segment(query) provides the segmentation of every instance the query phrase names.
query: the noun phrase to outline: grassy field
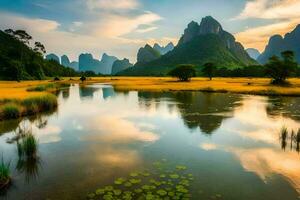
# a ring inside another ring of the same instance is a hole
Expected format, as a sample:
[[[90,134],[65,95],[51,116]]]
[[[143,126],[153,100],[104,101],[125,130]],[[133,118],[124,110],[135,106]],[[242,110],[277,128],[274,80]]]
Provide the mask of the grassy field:
[[[93,78],[86,83],[109,83],[113,85],[117,90],[131,90],[154,91],[195,91],[218,92],[227,92],[248,94],[267,95],[299,96],[300,96],[300,79],[291,79],[288,81],[292,84],[288,87],[276,86],[270,85],[270,79],[264,78],[214,78],[211,82],[206,78],[195,78],[190,82],[179,82],[175,79],[171,78],[157,78],[141,77],[137,78],[127,77],[115,77],[111,78]]]
[[[99,83],[106,83],[111,84],[118,90],[131,90],[154,91],[195,91],[218,92],[226,92],[250,94],[265,95],[300,96],[300,79],[288,79],[291,85],[287,87],[269,85],[271,79],[263,78],[214,78],[211,82],[206,78],[195,78],[190,82],[179,82],[175,79],[171,78],[147,77],[96,77],[94,78],[89,78],[84,84]],[[0,81],[0,99],[24,99],[30,97],[38,96],[47,94],[51,89],[44,91],[27,91],[38,86],[50,84],[50,80],[47,81],[30,81],[16,82]],[[62,83],[80,83],[79,78],[74,78],[70,81],[68,77]]]

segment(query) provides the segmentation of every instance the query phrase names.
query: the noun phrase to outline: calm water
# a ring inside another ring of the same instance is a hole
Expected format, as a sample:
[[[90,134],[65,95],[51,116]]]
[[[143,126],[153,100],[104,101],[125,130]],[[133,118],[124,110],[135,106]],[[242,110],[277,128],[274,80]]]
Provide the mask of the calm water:
[[[194,174],[195,179],[191,187],[192,199],[265,200],[288,200],[299,199],[300,191],[300,164],[299,145],[289,139],[282,141],[280,135],[281,127],[286,126],[290,130],[298,131],[300,127],[300,98],[282,98],[227,94],[202,93],[198,92],[166,92],[162,93],[140,92],[117,92],[111,86],[97,85],[81,88],[76,85],[59,94],[59,107],[56,112],[26,120],[0,122],[0,149],[6,161],[11,161],[11,168],[13,172],[13,185],[0,198],[17,200],[26,199],[54,199],[85,199],[87,193],[112,183],[118,177],[127,176],[130,172],[148,168],[153,162],[164,159],[175,165],[182,164],[187,166],[189,172]],[[6,143],[9,139],[13,138],[18,127],[22,129],[30,129],[35,134],[39,141],[38,160],[17,167],[18,158],[16,144]],[[216,194],[220,194],[217,199]]]

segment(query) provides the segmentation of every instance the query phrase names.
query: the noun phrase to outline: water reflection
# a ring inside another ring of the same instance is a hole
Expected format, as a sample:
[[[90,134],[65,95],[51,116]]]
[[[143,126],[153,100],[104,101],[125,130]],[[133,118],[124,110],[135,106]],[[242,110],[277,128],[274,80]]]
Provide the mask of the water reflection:
[[[0,138],[0,147],[7,155],[16,160],[15,164],[17,176],[21,174],[29,182],[25,185],[17,178],[15,182],[19,189],[10,191],[8,199],[18,199],[22,198],[33,199],[85,199],[86,193],[108,184],[112,184],[117,177],[125,177],[131,172],[151,167],[153,162],[163,158],[169,162],[185,164],[192,173],[198,176],[195,181],[195,192],[192,199],[208,199],[212,196],[220,193],[226,199],[236,200],[241,199],[297,199],[300,192],[300,167],[299,146],[300,136],[297,131],[300,127],[294,107],[287,107],[297,100],[288,98],[280,101],[285,102],[278,104],[272,98],[255,96],[193,92],[150,92],[118,91],[107,85],[87,85],[83,87],[75,85],[64,95],[62,91],[58,96],[59,102],[59,109],[55,114],[37,116],[18,121],[6,122],[0,122],[0,130],[3,134]],[[32,159],[17,156],[15,142],[19,139],[15,137],[20,125],[30,128],[39,141],[39,156]],[[279,134],[283,126],[288,127],[288,134]],[[12,144],[3,143],[7,138],[11,139]],[[249,190],[249,185],[253,185],[255,189]],[[199,194],[199,188],[204,192]]]
[[[201,131],[207,134],[211,134],[221,126],[223,120],[229,118],[233,116],[233,111],[236,106],[240,105],[241,95],[234,95],[210,93],[190,92],[166,92],[162,93],[140,92],[138,94],[141,106],[143,107],[150,108],[154,104],[158,106],[160,102],[166,100],[174,102],[179,111],[186,126],[190,128],[190,129],[194,129],[199,127]],[[174,104],[169,104],[169,108],[171,112],[173,108]]]
[[[286,97],[271,97],[269,98],[268,99],[268,104],[266,108],[267,112],[270,117],[274,117],[282,115],[283,116],[290,118],[294,120],[300,121],[300,98],[298,97],[292,97],[294,98]]]

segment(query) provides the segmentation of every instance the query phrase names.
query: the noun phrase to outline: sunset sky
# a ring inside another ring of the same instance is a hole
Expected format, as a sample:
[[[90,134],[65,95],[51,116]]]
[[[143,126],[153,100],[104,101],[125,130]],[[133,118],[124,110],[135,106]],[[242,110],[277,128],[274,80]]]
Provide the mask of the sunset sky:
[[[58,1],[50,0],[0,0],[0,29],[12,28],[17,29],[24,29],[37,40],[45,44],[48,53],[55,53],[60,56],[65,54],[75,61],[80,53],[91,52],[98,59],[103,52],[122,58],[126,57],[135,62],[138,48],[148,43],[152,44],[157,42],[163,45],[171,41],[176,43],[189,22],[193,20],[200,22],[202,17],[210,15],[217,19],[222,25],[224,29],[234,34],[238,40],[247,48],[252,47],[263,50],[270,36],[276,34],[284,34],[294,29],[296,25],[300,23],[300,0],[294,0],[62,0]]]

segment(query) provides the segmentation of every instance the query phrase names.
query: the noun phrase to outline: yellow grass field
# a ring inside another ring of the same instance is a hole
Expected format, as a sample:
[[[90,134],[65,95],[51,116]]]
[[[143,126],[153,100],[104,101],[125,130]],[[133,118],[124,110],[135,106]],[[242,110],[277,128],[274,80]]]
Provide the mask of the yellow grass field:
[[[287,87],[275,86],[270,85],[270,79],[264,78],[214,78],[211,82],[206,78],[195,78],[190,82],[179,82],[175,79],[171,78],[147,77],[97,77],[93,78],[89,78],[84,84],[99,83],[105,83],[113,85],[116,90],[131,90],[154,91],[196,91],[219,92],[226,92],[250,94],[267,95],[299,96],[300,96],[300,79],[288,79],[291,85]],[[22,99],[28,97],[44,94],[47,92],[31,92],[25,91],[30,87],[50,83],[49,79],[44,81],[23,81],[19,83],[18,82],[0,81],[0,99],[9,98],[18,98]],[[74,78],[70,82],[68,78],[61,82],[72,83],[80,83],[79,78]]]

